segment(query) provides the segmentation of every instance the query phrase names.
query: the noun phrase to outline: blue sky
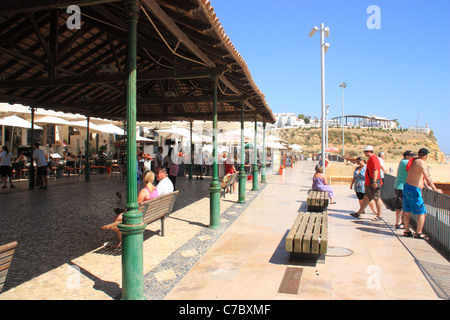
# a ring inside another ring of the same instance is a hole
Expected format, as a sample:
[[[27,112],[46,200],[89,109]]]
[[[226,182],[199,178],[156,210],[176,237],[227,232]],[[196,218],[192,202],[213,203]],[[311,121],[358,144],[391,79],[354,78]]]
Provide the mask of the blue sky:
[[[274,113],[291,112],[320,118],[320,36],[318,32],[311,38],[308,34],[313,27],[323,23],[330,28],[330,36],[324,40],[331,44],[325,58],[326,86],[326,103],[330,105],[329,117],[342,116],[342,92],[339,84],[346,81],[345,98],[345,114],[375,115],[398,120],[401,127],[417,126],[423,127],[427,124],[434,132],[442,151],[450,154],[450,0],[390,0],[386,1],[344,0],[210,0],[216,14],[227,35],[248,65],[253,78],[261,91],[265,94],[267,102]],[[369,5],[376,5],[380,10],[380,29],[369,29],[366,24],[374,12],[366,13]]]

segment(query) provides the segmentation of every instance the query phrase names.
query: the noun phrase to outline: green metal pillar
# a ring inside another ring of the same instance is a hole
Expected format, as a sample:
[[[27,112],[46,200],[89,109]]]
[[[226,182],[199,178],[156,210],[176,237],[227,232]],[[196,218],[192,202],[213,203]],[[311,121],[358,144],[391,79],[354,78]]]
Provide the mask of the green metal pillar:
[[[267,123],[263,122],[263,151],[262,158],[261,179],[261,183],[266,183],[266,149],[265,144],[266,124]]]
[[[34,160],[32,156],[34,149],[34,122],[35,108],[31,108],[31,149],[30,147],[31,152],[31,156],[29,170],[29,189],[34,189],[35,181],[35,173]]]
[[[218,178],[218,134],[217,127],[218,115],[217,96],[217,92],[218,78],[214,76],[213,81],[213,166],[212,181],[210,185],[210,222],[209,229],[220,229],[220,190],[221,192],[220,184]]]
[[[258,191],[258,172],[257,153],[257,117],[255,116],[254,143],[254,156],[253,175],[253,184],[252,191]]]
[[[128,18],[128,34],[129,38],[128,47],[128,56],[127,111],[127,199],[126,210],[123,215],[123,221],[117,226],[122,234],[122,299],[127,300],[139,300],[144,299],[143,290],[143,233],[146,226],[142,221],[142,213],[138,210],[137,195],[137,171],[136,138],[136,53],[137,27],[137,19],[138,1],[128,1],[126,5],[129,13]]]
[[[190,158],[189,173],[189,180],[193,180],[193,175],[194,157],[194,152],[192,135],[193,127],[193,123],[191,120],[190,125]]]
[[[246,185],[246,175],[244,167],[245,161],[245,149],[244,128],[244,112],[245,106],[244,102],[241,102],[241,146],[240,163],[239,176],[238,174],[239,180],[239,194],[238,203],[244,203],[246,202],[245,197],[246,189],[245,191]]]
[[[87,135],[85,145],[85,181],[90,181],[90,173],[89,154],[89,142],[90,138],[89,125],[90,119],[91,118],[87,117]],[[80,167],[82,164],[83,163],[80,163]]]

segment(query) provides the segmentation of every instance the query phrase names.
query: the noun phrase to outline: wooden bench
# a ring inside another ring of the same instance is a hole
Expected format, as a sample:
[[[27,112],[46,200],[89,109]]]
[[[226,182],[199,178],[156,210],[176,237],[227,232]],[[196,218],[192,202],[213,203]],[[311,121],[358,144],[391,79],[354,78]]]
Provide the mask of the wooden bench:
[[[161,220],[161,236],[164,236],[164,221],[167,216],[171,214],[174,204],[178,195],[179,191],[178,190],[171,193],[167,194],[145,201],[141,203],[138,210],[143,214],[143,224],[149,224],[157,220]],[[119,231],[117,225],[122,222],[113,222],[113,223],[103,226],[100,228],[111,230],[118,232]]]
[[[12,259],[16,248],[18,244],[16,241],[0,246],[0,292],[2,291],[4,284],[6,281],[6,277],[11,264]]]
[[[324,191],[314,191],[310,189],[307,196],[307,201],[308,211],[311,212],[321,212],[327,210],[327,209],[329,202],[328,192]]]
[[[290,260],[293,261],[318,260],[318,259],[323,260],[328,248],[328,220],[327,211],[322,212],[300,212],[286,238],[285,250],[290,253]]]
[[[230,189],[231,189],[234,183],[236,182],[236,179],[238,174],[236,173],[232,174],[231,174],[225,186],[223,188],[222,186],[221,197],[223,196],[225,199],[225,194],[227,193],[227,189]],[[230,190],[230,194],[231,192],[231,190]]]

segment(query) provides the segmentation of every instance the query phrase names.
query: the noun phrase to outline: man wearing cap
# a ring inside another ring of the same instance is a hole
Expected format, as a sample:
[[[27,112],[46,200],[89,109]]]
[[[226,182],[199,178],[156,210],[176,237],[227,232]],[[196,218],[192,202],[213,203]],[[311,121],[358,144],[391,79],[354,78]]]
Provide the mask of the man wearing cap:
[[[404,221],[405,227],[404,236],[408,237],[412,237],[412,233],[410,230],[410,218],[412,213],[417,215],[417,228],[414,237],[421,239],[427,239],[427,237],[422,233],[427,211],[422,198],[422,190],[424,186],[428,187],[437,192],[442,193],[442,190],[436,188],[431,179],[425,166],[429,151],[425,148],[421,148],[418,153],[418,157],[411,158],[407,165],[408,174],[403,189],[403,201]]]
[[[366,145],[364,148],[364,152],[365,156],[369,158],[367,162],[366,168],[365,179],[365,193],[363,201],[358,211],[350,214],[350,215],[354,217],[359,218],[371,200],[375,200],[375,202],[377,209],[377,215],[372,221],[381,220],[382,210],[382,202],[380,194],[381,186],[383,184],[380,178],[380,174],[381,168],[380,163],[378,157],[374,154],[372,146]]]
[[[414,157],[415,155],[413,152],[408,150],[403,153],[404,158],[400,162],[398,166],[396,179],[394,183],[394,189],[396,194],[396,198],[394,206],[396,210],[396,216],[395,229],[404,229],[404,225],[402,217],[403,209],[403,190],[404,184],[408,174],[406,167],[410,159]]]

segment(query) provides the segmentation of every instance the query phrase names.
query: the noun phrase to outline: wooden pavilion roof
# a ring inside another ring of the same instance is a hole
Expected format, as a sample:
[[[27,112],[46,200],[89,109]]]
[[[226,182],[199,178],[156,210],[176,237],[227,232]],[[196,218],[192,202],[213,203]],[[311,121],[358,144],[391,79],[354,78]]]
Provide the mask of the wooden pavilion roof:
[[[0,102],[17,103],[52,110],[76,113],[115,120],[126,119],[127,9],[124,0],[1,0],[0,8]],[[254,121],[256,116],[259,121],[274,123],[275,119],[261,92],[253,80],[247,65],[224,32],[208,0],[140,0],[137,48],[137,121],[212,120],[212,76],[218,77],[218,121],[240,121],[240,101],[245,101],[245,121]],[[66,13],[67,5],[79,5],[81,12],[81,29],[69,29],[66,24],[73,12]]]

